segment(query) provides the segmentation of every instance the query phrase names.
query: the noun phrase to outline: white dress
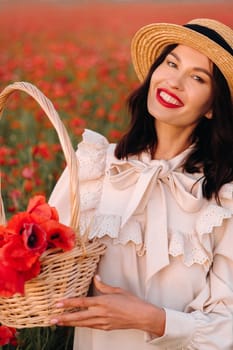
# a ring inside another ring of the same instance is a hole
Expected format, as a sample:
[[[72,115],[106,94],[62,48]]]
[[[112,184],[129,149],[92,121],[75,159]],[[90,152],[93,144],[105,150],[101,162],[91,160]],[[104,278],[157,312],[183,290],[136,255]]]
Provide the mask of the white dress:
[[[109,144],[103,136],[87,129],[77,151],[80,164],[81,216],[80,225],[82,233],[89,224],[90,228],[90,237],[99,236],[107,246],[107,250],[98,267],[98,273],[105,283],[123,288],[152,303],[166,310],[166,327],[163,337],[155,337],[145,332],[131,329],[127,330],[103,331],[84,328],[77,328],[75,333],[74,350],[147,350],[151,349],[220,350],[229,350],[233,348],[233,183],[227,184],[222,187],[220,194],[221,207],[214,200],[208,201],[202,197],[202,183],[201,174],[190,174],[181,172],[181,164],[190,149],[168,161],[153,160],[145,153],[139,157],[130,157],[128,161],[116,159],[113,154],[115,145]],[[69,177],[65,169],[51,196],[49,203],[57,207],[62,222],[69,224]]]

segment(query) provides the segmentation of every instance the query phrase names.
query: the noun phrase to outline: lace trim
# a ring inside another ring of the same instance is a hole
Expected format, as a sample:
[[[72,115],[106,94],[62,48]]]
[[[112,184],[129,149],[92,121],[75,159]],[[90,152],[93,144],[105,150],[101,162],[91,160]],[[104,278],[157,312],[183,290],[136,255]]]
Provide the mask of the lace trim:
[[[142,232],[140,223],[135,220],[129,220],[120,231],[118,236],[114,241],[115,243],[119,243],[124,245],[131,241],[135,243],[137,245],[139,245],[143,243]]]
[[[76,152],[79,162],[80,167],[79,171],[79,175],[80,181],[84,181],[96,179],[100,177],[104,174],[105,170],[106,159],[107,149],[109,144],[106,138],[100,134],[97,133],[90,130],[86,130],[83,135],[83,141],[79,143],[77,152]]]
[[[90,231],[89,238],[92,239],[95,237],[103,238],[105,236],[112,238],[114,244],[120,244],[125,245],[130,242],[134,243],[136,247],[136,251],[139,256],[146,254],[146,247],[143,241],[143,236],[140,223],[135,220],[130,220],[124,225],[123,229],[120,229],[121,221],[121,217],[116,215],[108,215],[96,214],[94,217],[90,226]],[[196,233],[189,234],[185,233],[172,231],[169,235],[169,243],[168,252],[172,257],[183,256],[183,263],[189,267],[195,263],[202,265],[207,264],[211,264],[212,260],[211,238],[210,235],[205,235],[201,242],[199,235]]]
[[[130,220],[124,225],[123,229],[120,229],[121,221],[121,217],[116,215],[104,215],[98,214],[94,216],[92,221],[90,225],[90,229],[89,238],[92,239],[95,237],[101,238],[107,235],[109,237],[113,239],[113,244],[118,244],[125,245],[131,241],[136,245],[136,251],[139,256],[145,255],[146,248],[143,242],[142,236],[142,232],[140,223],[136,221]]]
[[[112,238],[117,238],[118,236],[121,222],[121,218],[120,216],[112,215],[98,215],[98,214],[94,216],[90,226],[90,231],[89,238],[92,239],[95,237],[103,238],[106,235]]]
[[[86,183],[82,183],[80,187],[80,208],[81,212],[84,211],[96,208],[100,200],[100,199],[102,192],[102,188],[103,184],[102,179],[96,180],[91,180]]]
[[[194,233],[192,234],[188,234],[180,232],[174,232],[170,234],[169,245],[169,254],[175,257],[182,255],[184,264],[189,267],[195,263],[202,265],[206,264],[208,261],[208,265],[210,265],[212,261],[213,257],[211,253],[210,244],[210,237],[207,238],[207,243],[209,243],[209,247],[208,252],[204,247],[204,246],[200,244],[198,235]]]
[[[217,205],[211,204],[206,207],[206,209],[202,211],[196,223],[196,231],[201,235],[203,235],[207,233],[211,233],[214,227],[218,227],[222,225],[223,220],[226,219],[230,218],[232,216],[233,212],[231,209],[221,207]]]
[[[221,225],[223,220],[231,217],[233,213],[232,210],[211,204],[203,210],[197,221],[196,225],[197,231],[190,233],[172,230],[169,233],[168,242],[169,240],[168,252],[172,257],[183,256],[183,263],[189,267],[195,263],[208,266],[212,263],[213,256],[212,251],[213,238],[211,234],[214,227]],[[133,217],[121,228],[121,217],[117,215],[111,215],[95,214],[90,225],[90,229],[89,238],[99,237],[100,238],[107,236],[113,239],[113,243],[125,245],[130,242],[133,242],[136,246],[137,255],[143,255],[147,251],[143,241],[143,233],[140,223]]]

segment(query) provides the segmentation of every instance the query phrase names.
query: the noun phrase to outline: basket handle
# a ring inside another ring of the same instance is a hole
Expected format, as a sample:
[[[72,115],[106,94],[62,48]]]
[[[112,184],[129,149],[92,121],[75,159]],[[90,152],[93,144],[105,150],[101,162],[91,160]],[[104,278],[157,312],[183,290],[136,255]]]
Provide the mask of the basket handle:
[[[0,93],[0,119],[2,116],[3,111],[10,96],[13,92],[18,90],[25,92],[29,95],[34,98],[41,107],[51,122],[54,127],[56,131],[64,154],[68,169],[70,177],[70,201],[71,205],[70,226],[74,229],[77,234],[79,239],[81,239],[78,228],[80,212],[80,203],[78,175],[78,160],[65,127],[54,107],[52,103],[37,87],[30,83],[26,82],[16,82],[9,85]],[[3,203],[1,195],[1,186],[0,189],[0,223],[5,225],[5,212]]]

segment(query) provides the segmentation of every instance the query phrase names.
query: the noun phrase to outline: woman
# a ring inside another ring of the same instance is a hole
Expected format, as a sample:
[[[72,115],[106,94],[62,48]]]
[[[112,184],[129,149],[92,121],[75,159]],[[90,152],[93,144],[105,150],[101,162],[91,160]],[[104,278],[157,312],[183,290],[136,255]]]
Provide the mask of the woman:
[[[94,280],[94,297],[76,298],[59,301],[57,307],[82,307],[79,312],[65,313],[51,320],[52,324],[76,326],[74,350],[117,350],[121,348],[129,350],[166,349],[233,349],[233,198],[233,111],[232,107],[233,91],[233,30],[216,21],[207,19],[196,19],[183,26],[171,24],[152,24],[137,31],[132,43],[132,57],[136,72],[142,83],[130,96],[128,102],[131,119],[130,129],[116,146],[109,144],[103,136],[89,130],[85,131],[77,152],[81,166],[80,181],[82,212],[80,224],[82,232],[89,225],[90,237],[100,237],[107,246],[107,250],[99,265],[97,275]],[[69,210],[67,192],[68,181],[66,170],[54,190],[50,202],[58,208],[61,218],[66,224],[69,220]]]

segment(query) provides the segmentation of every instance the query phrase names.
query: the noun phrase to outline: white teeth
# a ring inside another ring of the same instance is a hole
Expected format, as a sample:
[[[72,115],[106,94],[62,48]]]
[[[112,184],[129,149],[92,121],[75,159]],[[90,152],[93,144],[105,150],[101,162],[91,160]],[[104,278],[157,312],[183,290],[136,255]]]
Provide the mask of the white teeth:
[[[160,95],[164,101],[165,101],[172,104],[176,105],[180,105],[180,102],[178,101],[174,98],[170,96],[170,95],[163,91],[162,92],[161,90]]]

